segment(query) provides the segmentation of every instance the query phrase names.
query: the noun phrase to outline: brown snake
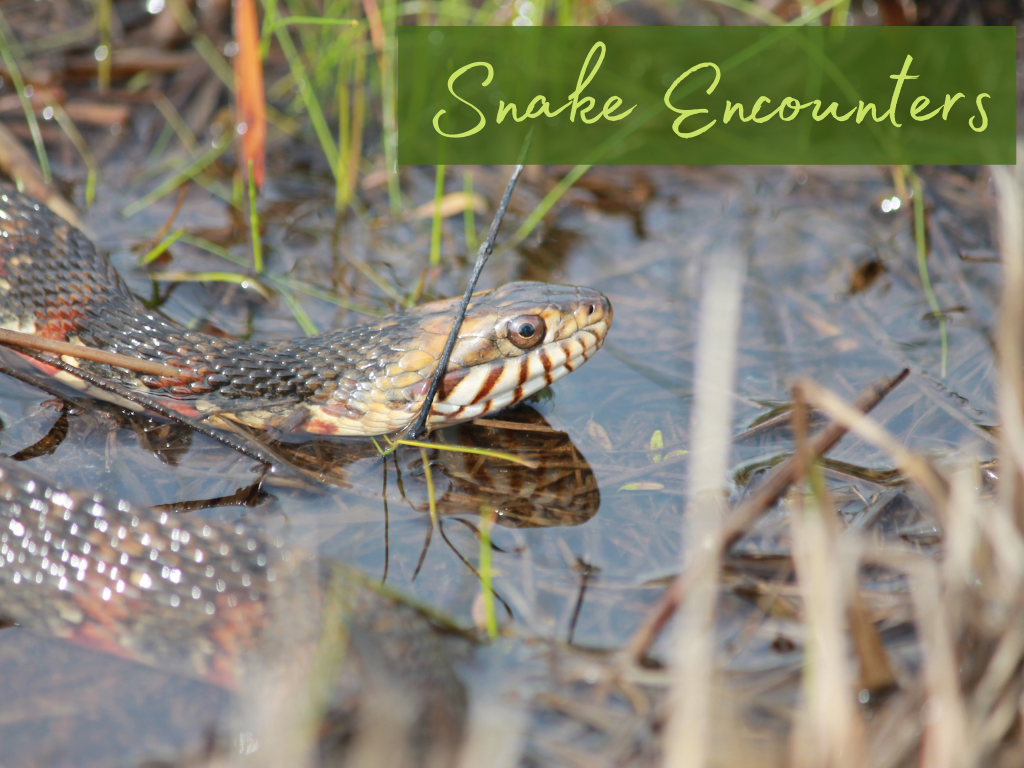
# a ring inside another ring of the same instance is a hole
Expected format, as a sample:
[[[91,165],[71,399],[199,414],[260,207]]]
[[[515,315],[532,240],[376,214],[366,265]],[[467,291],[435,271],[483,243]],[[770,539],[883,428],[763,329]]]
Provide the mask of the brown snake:
[[[66,362],[155,399],[183,415],[216,425],[232,420],[255,428],[328,435],[372,436],[404,429],[417,416],[448,333],[458,300],[436,301],[368,323],[283,342],[242,342],[192,332],[142,306],[110,264],[79,231],[37,202],[7,187],[0,187],[0,327],[180,367],[180,376],[141,375],[106,365],[63,357]],[[432,428],[478,417],[517,403],[582,365],[602,344],[613,318],[608,299],[593,289],[520,281],[474,295],[427,425]],[[56,377],[88,391],[82,380],[62,371]],[[90,392],[110,400],[108,393]]]
[[[192,332],[145,308],[83,234],[38,203],[8,187],[0,186],[0,327],[180,367],[175,378],[145,375],[64,355],[63,362],[150,398],[181,414],[219,427],[232,420],[254,428],[328,435],[370,436],[403,429],[416,417],[450,328],[457,300],[437,301],[369,323],[284,342],[240,342]],[[279,581],[292,570],[295,557],[259,531],[189,520],[60,486],[5,460],[0,461],[0,618],[219,684],[232,685],[273,622],[272,596]],[[583,364],[601,346],[613,318],[609,301],[592,289],[522,282],[475,294],[428,422],[431,428],[475,418],[519,402]],[[388,667],[416,666],[425,646],[429,679],[422,687],[432,702],[424,708],[457,732],[461,691],[444,659],[439,659],[415,621],[362,587],[348,600],[354,623],[350,631],[366,634],[377,651],[394,645]],[[118,400],[74,376],[30,357],[36,366],[91,395]],[[338,569],[329,569],[318,580],[336,578]]]

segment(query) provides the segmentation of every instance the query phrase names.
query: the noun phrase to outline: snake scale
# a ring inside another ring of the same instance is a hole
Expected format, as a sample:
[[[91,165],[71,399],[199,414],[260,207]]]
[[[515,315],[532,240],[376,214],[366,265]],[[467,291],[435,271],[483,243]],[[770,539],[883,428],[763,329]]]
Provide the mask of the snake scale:
[[[404,429],[417,417],[459,303],[456,299],[432,302],[373,322],[283,342],[237,341],[193,332],[142,306],[110,264],[81,232],[39,204],[8,187],[0,187],[0,327],[180,367],[180,377],[140,375],[101,364],[66,360],[156,399],[186,416],[200,418],[214,425],[225,419],[257,428],[325,435],[371,436]],[[594,289],[518,281],[474,296],[427,424],[431,428],[479,417],[517,403],[582,365],[602,345],[613,318],[608,299]],[[62,372],[56,375],[67,383],[86,388],[81,380]]]

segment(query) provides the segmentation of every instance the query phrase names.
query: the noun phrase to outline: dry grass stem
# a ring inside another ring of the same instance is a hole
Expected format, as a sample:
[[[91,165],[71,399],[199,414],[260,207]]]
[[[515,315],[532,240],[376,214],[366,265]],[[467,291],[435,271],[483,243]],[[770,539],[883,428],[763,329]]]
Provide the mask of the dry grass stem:
[[[490,768],[513,768],[520,765],[528,726],[528,713],[523,707],[512,701],[504,700],[485,694],[471,700],[466,736],[460,751],[457,768],[476,768],[481,765]]]
[[[961,691],[958,666],[951,629],[941,592],[941,581],[939,570],[934,564],[923,559],[917,559],[907,570],[911,579],[910,590],[915,610],[916,625],[923,652],[923,680],[926,693],[922,715],[924,727],[921,762],[922,768],[958,768],[965,765],[967,734],[967,726],[965,706]]]
[[[802,387],[795,387],[793,415],[797,463],[795,486],[789,518],[793,541],[792,549],[799,590],[802,597],[807,634],[802,705],[797,713],[792,742],[793,763],[797,766],[828,766],[852,768],[860,763],[863,726],[855,707],[854,674],[847,654],[845,616],[851,612],[849,602],[856,589],[857,554],[850,541],[840,540],[835,512],[811,453],[807,432],[807,406]]]
[[[802,390],[809,404],[827,413],[832,419],[863,439],[889,453],[902,471],[919,484],[935,503],[941,506],[949,495],[945,480],[938,474],[927,460],[908,451],[886,430],[877,422],[867,417],[833,393],[809,380],[801,380],[796,386]]]
[[[691,569],[690,589],[673,636],[670,710],[664,745],[664,765],[671,768],[700,768],[707,765],[711,743],[709,705],[713,697],[715,636],[714,626],[719,576],[719,531],[726,512],[724,487],[732,429],[732,402],[745,267],[743,253],[733,248],[715,254],[708,264],[699,321],[694,414],[692,428],[693,446],[689,480],[690,501],[684,523],[685,566]]]
[[[853,768],[862,764],[863,725],[856,704],[855,674],[848,655],[846,616],[856,574],[857,558],[856,547],[837,538],[827,518],[834,510],[821,508],[812,496],[796,502],[790,512],[790,525],[793,536],[793,554],[807,628],[807,645],[805,655],[803,701],[798,713],[793,742],[794,765],[806,768]]]
[[[92,348],[79,344],[74,344],[4,329],[0,329],[0,344],[62,355],[91,361],[148,374],[177,378],[182,377],[183,371],[177,367]]]
[[[1004,511],[1021,527],[1021,502],[1024,489],[1021,473],[1024,469],[1024,377],[1024,302],[1020,301],[1024,293],[1024,195],[1022,191],[1021,165],[1016,170],[994,165],[991,174],[997,190],[1001,230],[1000,235],[1003,269],[1003,289],[998,330],[999,374],[999,399],[1002,433],[1000,458],[1003,466],[1000,489]],[[1018,152],[1024,149],[1019,143]]]

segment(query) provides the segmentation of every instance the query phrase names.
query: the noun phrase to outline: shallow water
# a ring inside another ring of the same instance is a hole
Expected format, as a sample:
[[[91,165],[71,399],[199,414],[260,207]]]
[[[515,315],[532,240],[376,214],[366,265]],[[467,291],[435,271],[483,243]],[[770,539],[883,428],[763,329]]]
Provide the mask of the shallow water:
[[[548,640],[608,651],[624,645],[679,563],[687,478],[696,321],[705,266],[728,250],[738,250],[748,262],[733,419],[738,437],[787,399],[794,379],[807,375],[850,400],[873,383],[908,366],[912,375],[874,413],[910,449],[945,461],[965,449],[984,460],[993,456],[995,362],[989,341],[999,286],[999,264],[958,258],[991,250],[991,199],[985,176],[970,168],[924,170],[933,226],[930,273],[940,307],[947,311],[948,364],[943,376],[939,332],[921,287],[908,209],[883,214],[879,202],[895,194],[889,170],[877,168],[666,168],[593,170],[589,189],[573,190],[551,220],[516,251],[497,254],[483,275],[482,288],[521,278],[588,285],[609,295],[616,318],[603,352],[530,405],[495,417],[541,427],[530,431],[468,425],[434,434],[437,440],[485,445],[541,458],[537,472],[432,452],[444,536],[431,535],[421,453],[407,448],[385,463],[364,442],[280,447],[329,475],[330,485],[310,490],[268,480],[248,506],[216,506],[180,514],[267,524],[327,559],[339,559],[430,606],[461,626],[473,627],[480,505],[507,511],[491,536],[500,619],[512,635],[463,666],[469,686],[533,695],[560,684],[545,674]],[[116,660],[107,674],[88,651],[0,631],[0,680],[26,674],[31,684],[5,688],[5,710],[34,713],[39,732],[75,732],[101,720],[116,736],[92,738],[77,754],[36,753],[36,764],[55,765],[200,754],[228,703],[217,690]],[[67,436],[25,464],[38,472],[144,505],[173,505],[232,496],[261,479],[253,462],[202,436],[100,404],[66,410]],[[356,304],[389,311],[389,300],[355,264],[367,264],[403,297],[413,291],[426,265],[430,220],[389,223],[382,189],[366,192],[369,209],[336,227],[322,185],[282,175],[267,190],[265,248],[268,272],[335,288]],[[848,437],[831,452],[830,488],[846,523],[925,547],[934,546],[937,530],[908,495],[893,489],[888,457]],[[176,286],[160,309],[180,322],[253,338],[286,338],[301,333],[283,300],[271,303],[236,286],[207,283]],[[723,595],[719,641],[725,669],[789,679],[801,656],[793,620],[758,616],[755,600],[737,586]],[[132,178],[130,158],[108,170],[86,225],[141,297],[154,291],[133,247],[150,239],[175,204],[170,197],[127,221],[118,215]],[[11,455],[41,440],[61,417],[59,403],[24,385],[0,378],[0,449]],[[785,427],[745,436],[732,447],[734,497],[793,445]],[[466,274],[461,216],[446,222],[443,268],[429,272],[431,296],[460,294]],[[540,756],[557,763],[549,739],[586,751],[602,741],[568,726],[578,720],[554,707],[537,721]],[[768,515],[738,547],[738,556],[776,557],[788,554],[788,536],[782,516]],[[175,224],[197,232],[229,225],[224,205],[193,187]],[[512,232],[557,175],[540,168],[525,178],[503,232]],[[302,306],[321,329],[358,321],[359,314],[303,297]],[[432,196],[433,169],[407,169],[403,187],[412,207]],[[169,270],[226,268],[227,264],[179,243]],[[501,169],[478,169],[476,189],[493,199],[505,180]],[[0,713],[0,739],[6,746],[25,720]],[[53,715],[49,708],[71,689],[85,698]],[[156,698],[133,695],[136,676],[161,692]],[[632,745],[625,752],[642,761],[644,749]],[[664,446],[651,448],[657,430]]]

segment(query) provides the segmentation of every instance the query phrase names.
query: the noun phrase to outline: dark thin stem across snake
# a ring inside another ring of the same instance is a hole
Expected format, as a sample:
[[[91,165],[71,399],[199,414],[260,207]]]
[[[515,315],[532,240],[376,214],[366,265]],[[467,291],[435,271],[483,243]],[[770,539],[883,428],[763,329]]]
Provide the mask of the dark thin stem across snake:
[[[445,374],[472,295],[484,267],[493,250],[499,228],[509,205],[512,193],[525,166],[521,163],[514,168],[493,220],[487,237],[479,249],[476,262],[444,348],[438,362],[437,368],[432,378],[419,414],[408,433],[410,439],[417,439],[425,435],[426,422],[441,382]],[[523,152],[528,148],[529,138]]]

